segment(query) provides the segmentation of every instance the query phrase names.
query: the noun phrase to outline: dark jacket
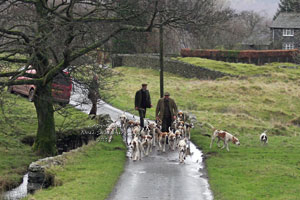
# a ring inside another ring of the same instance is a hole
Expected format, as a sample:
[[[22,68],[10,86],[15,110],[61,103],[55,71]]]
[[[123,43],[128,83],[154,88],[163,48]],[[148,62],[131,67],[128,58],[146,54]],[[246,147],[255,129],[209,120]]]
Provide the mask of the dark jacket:
[[[141,89],[137,91],[135,97],[135,107],[142,108],[142,89]],[[145,105],[146,107],[144,108],[151,108],[151,101],[150,94],[148,90],[145,90],[145,95],[146,95],[145,99],[146,99]]]
[[[159,100],[157,104],[156,111],[156,118],[157,116],[162,120],[163,120],[164,112],[164,98],[163,98],[159,99]],[[178,112],[176,103],[175,102],[173,99],[169,98],[169,107],[171,114],[172,119],[173,121],[173,116],[176,116]]]
[[[100,98],[99,89],[99,84],[98,77],[95,75],[94,75],[92,80],[91,81],[89,85],[88,92],[89,92],[88,94],[88,98],[94,103],[96,102],[97,104],[97,100]]]

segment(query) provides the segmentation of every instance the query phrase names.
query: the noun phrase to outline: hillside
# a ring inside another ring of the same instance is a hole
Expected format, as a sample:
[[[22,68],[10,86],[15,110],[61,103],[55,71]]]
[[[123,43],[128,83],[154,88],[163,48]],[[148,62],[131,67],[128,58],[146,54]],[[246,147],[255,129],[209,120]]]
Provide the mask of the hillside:
[[[198,66],[204,67],[210,69],[238,76],[269,76],[275,73],[280,73],[283,77],[281,78],[286,78],[294,80],[298,78],[300,74],[300,68],[298,65],[291,63],[271,63],[260,66],[252,64],[240,63],[232,63],[220,61],[217,61],[203,58],[191,57],[179,57],[175,59],[178,60]]]
[[[246,66],[242,77],[226,77],[213,81],[207,80],[187,79],[169,73],[165,73],[165,91],[171,92],[171,98],[175,99],[180,110],[194,114],[200,123],[208,122],[217,128],[226,130],[239,138],[241,143],[241,147],[236,147],[230,144],[230,152],[220,150],[215,146],[209,150],[210,137],[203,137],[203,133],[212,134],[210,129],[197,125],[192,138],[194,142],[202,148],[207,158],[206,162],[208,170],[210,183],[216,199],[295,199],[299,196],[300,178],[299,174],[300,164],[298,158],[300,152],[298,145],[300,141],[299,125],[300,114],[296,111],[300,110],[300,83],[296,78],[300,70],[296,68],[279,68],[275,65],[254,67]],[[134,95],[144,81],[148,84],[153,104],[155,108],[159,95],[159,72],[153,70],[128,67],[121,67],[114,69],[122,74],[118,84],[110,93],[116,96],[109,102],[115,106],[128,111],[134,112]],[[260,145],[259,136],[264,130],[268,130],[269,144],[266,148]],[[147,117],[154,118],[154,108],[147,111]],[[260,68],[264,68],[261,72],[256,70]]]

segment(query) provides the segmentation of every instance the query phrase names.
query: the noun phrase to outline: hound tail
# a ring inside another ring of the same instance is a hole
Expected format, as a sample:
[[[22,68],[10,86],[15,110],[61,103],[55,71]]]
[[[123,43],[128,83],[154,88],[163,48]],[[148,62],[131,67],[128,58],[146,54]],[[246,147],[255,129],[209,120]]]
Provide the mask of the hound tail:
[[[214,131],[217,129],[214,127],[214,126],[207,122],[205,122],[204,125],[206,125]]]
[[[216,129],[214,126],[207,122],[205,122],[201,125],[204,126],[206,126],[211,129],[212,129],[213,133]],[[211,135],[209,134],[201,134],[204,136],[211,137]]]

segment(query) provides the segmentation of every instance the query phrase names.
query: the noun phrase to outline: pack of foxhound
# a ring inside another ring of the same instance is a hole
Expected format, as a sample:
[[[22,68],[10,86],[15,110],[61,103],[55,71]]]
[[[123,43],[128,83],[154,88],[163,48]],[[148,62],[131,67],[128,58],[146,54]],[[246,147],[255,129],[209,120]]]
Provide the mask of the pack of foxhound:
[[[158,147],[157,150],[163,153],[167,151],[165,150],[173,151],[177,150],[179,155],[179,162],[184,163],[185,159],[190,153],[189,144],[191,136],[191,129],[194,128],[194,124],[189,122],[185,122],[185,115],[181,110],[177,115],[177,119],[173,121],[172,125],[167,132],[162,132],[162,121],[156,121],[156,122],[147,120],[147,125],[143,129],[140,125],[140,121],[134,117],[132,119],[128,119],[125,113],[119,116],[118,121],[113,122],[107,127],[106,132],[109,137],[109,142],[111,142],[112,138],[118,127],[119,127],[127,145],[128,145],[131,150],[131,159],[134,161],[142,160],[143,155],[147,157],[151,152],[152,154],[152,149]],[[211,136],[210,148],[212,148],[214,142],[217,138],[217,146],[222,149],[226,148],[227,151],[229,151],[229,143],[231,142],[236,145],[240,145],[239,139],[237,137],[226,131],[220,130],[215,129],[212,125],[208,124],[213,131]],[[260,141],[262,145],[267,145],[268,143],[267,131],[264,131],[260,136]],[[223,146],[218,145],[221,140],[223,142]],[[119,120],[119,124],[117,123]]]

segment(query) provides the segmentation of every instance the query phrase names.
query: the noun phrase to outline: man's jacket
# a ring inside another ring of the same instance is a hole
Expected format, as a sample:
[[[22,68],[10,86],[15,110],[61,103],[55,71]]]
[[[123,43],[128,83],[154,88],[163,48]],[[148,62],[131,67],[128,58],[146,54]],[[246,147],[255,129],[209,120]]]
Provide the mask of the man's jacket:
[[[142,108],[142,90],[143,89],[139,90],[136,92],[135,99],[135,107]],[[150,94],[148,90],[145,90],[146,99],[145,106],[146,104],[146,108],[151,108],[151,101]]]
[[[163,98],[159,99],[159,100],[157,104],[156,111],[156,118],[157,116],[162,120],[163,120],[164,112],[165,109],[164,98]],[[174,100],[170,98],[169,99],[169,107],[171,114],[171,116],[173,121],[173,116],[176,116],[178,111],[177,108],[177,106]]]

